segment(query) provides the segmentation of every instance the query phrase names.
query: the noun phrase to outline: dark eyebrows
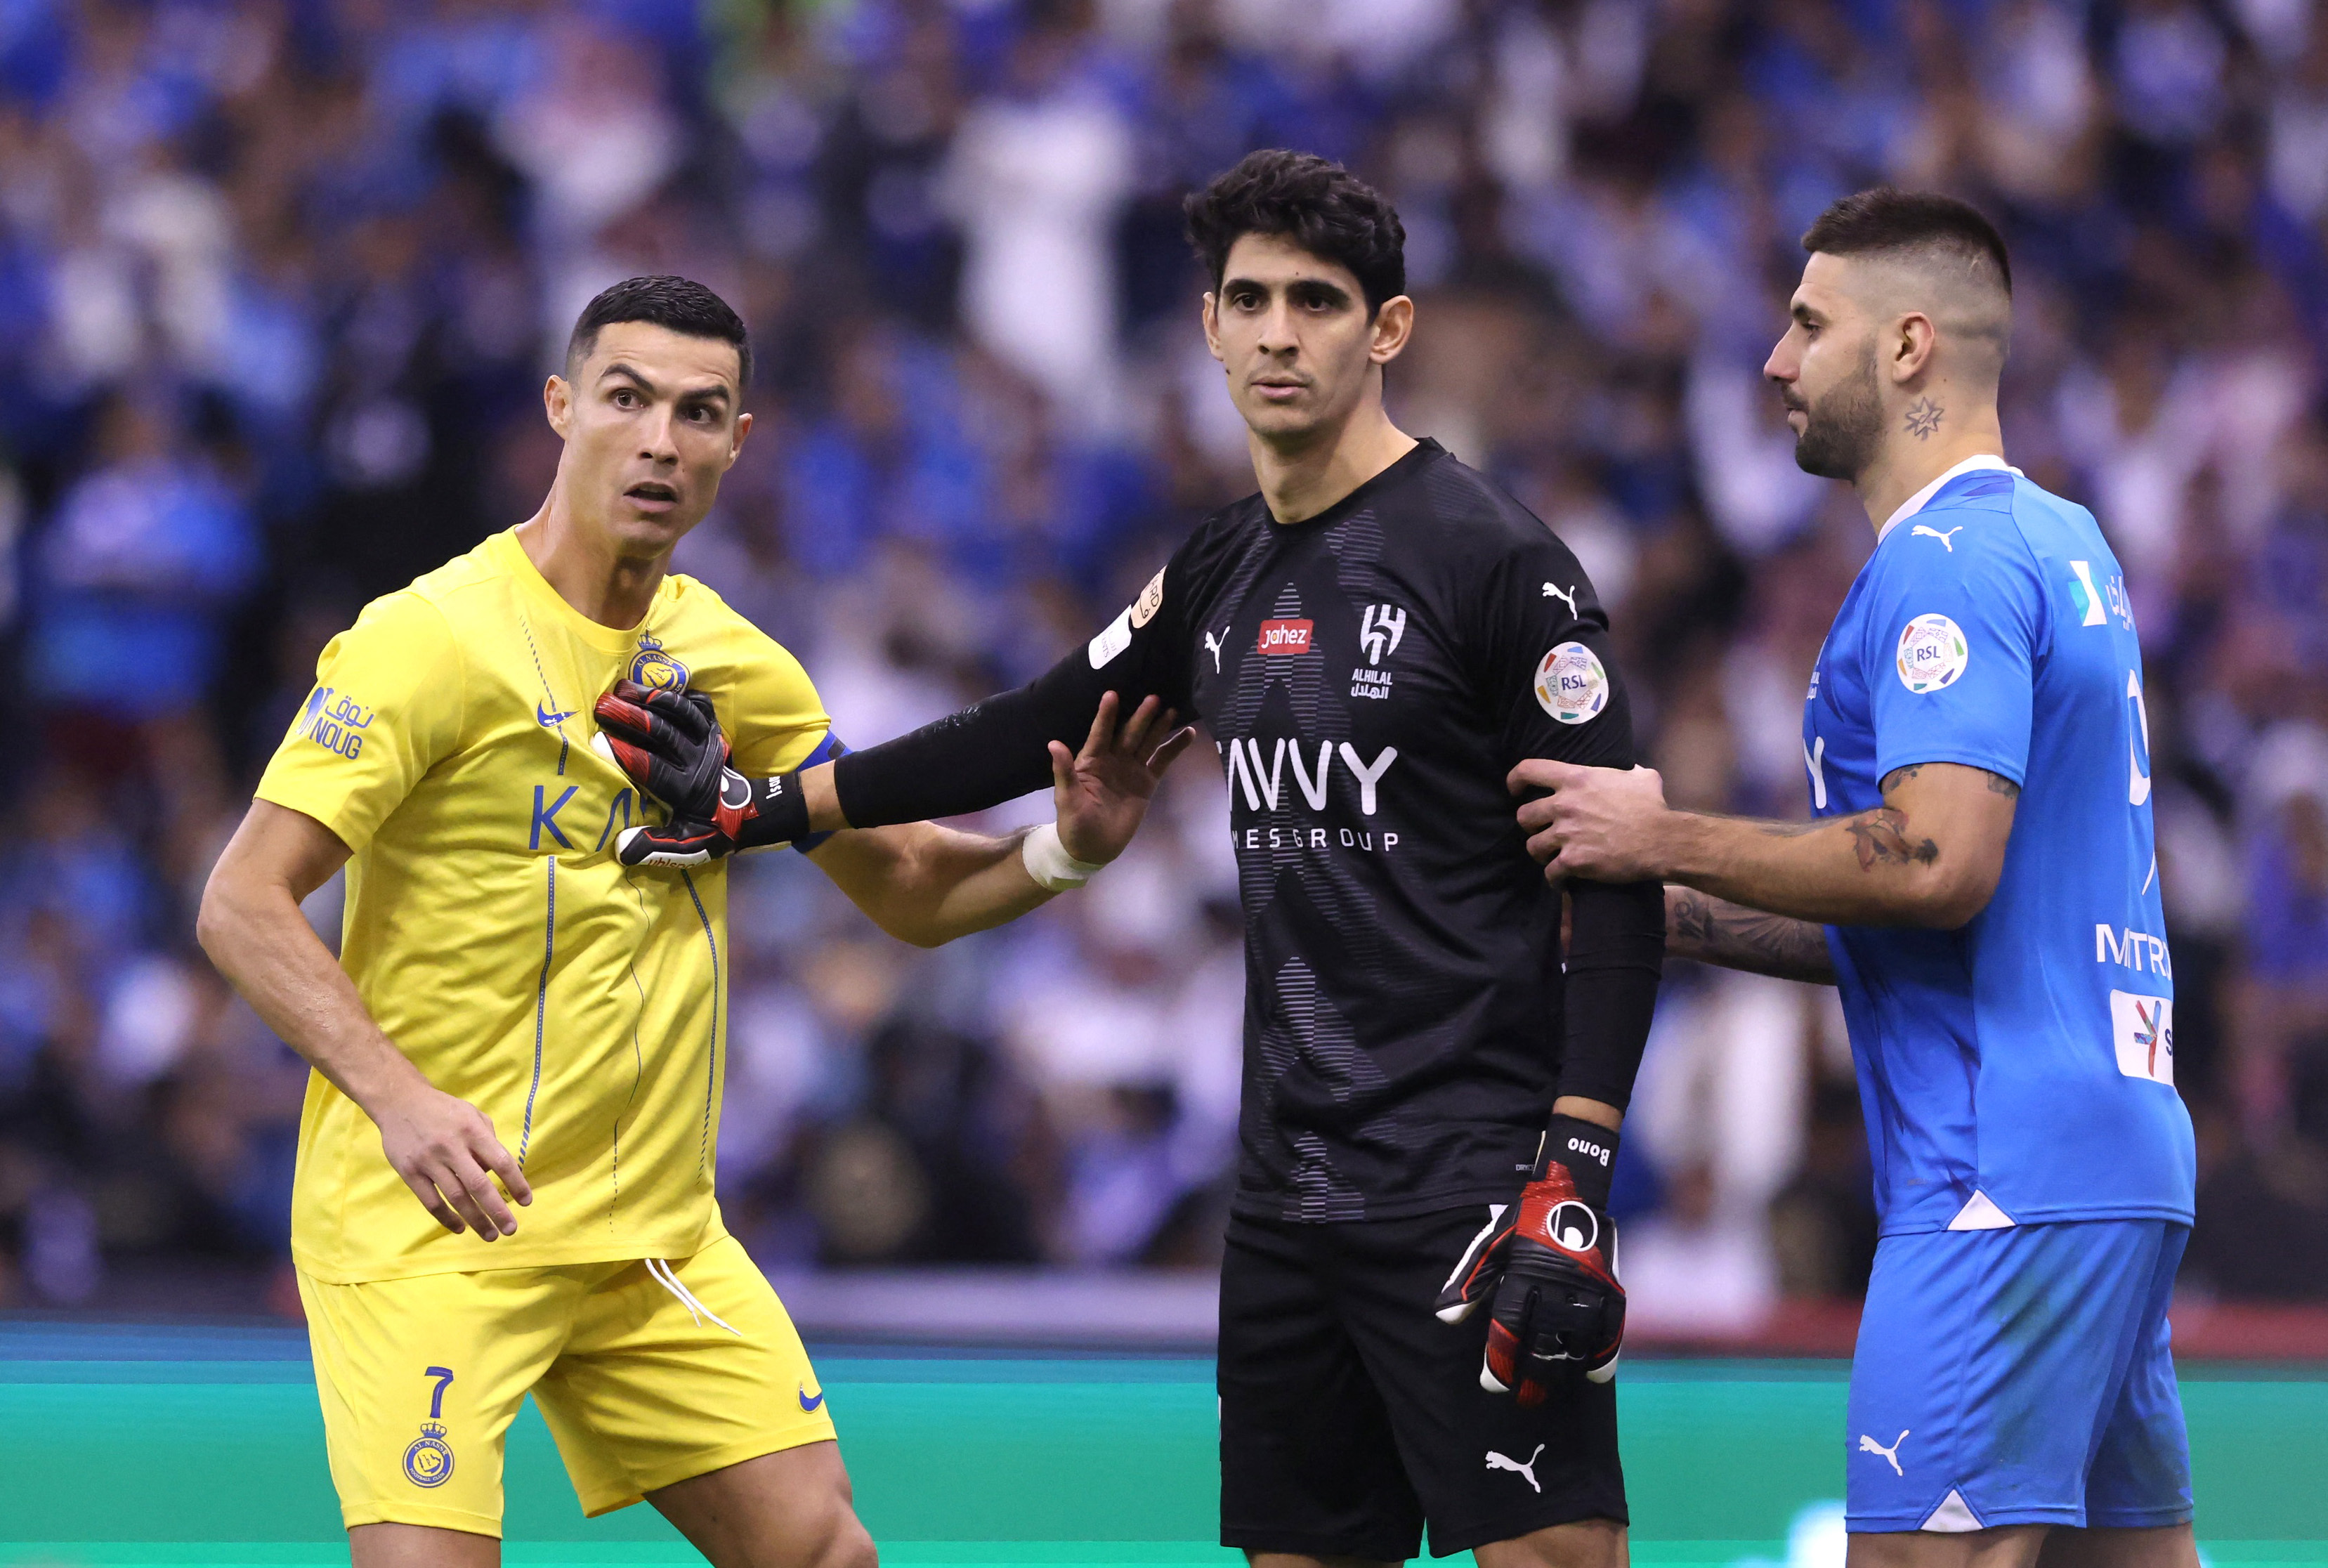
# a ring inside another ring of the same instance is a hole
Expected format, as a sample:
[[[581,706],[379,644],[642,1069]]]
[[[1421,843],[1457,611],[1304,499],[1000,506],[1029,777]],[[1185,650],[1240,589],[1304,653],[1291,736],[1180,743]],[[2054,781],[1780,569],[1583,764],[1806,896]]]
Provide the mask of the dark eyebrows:
[[[611,362],[599,372],[601,382],[611,377],[620,377],[633,383],[650,399],[659,396],[658,390],[652,381],[627,362],[617,360]],[[679,399],[683,402],[701,403],[715,400],[724,405],[733,402],[733,391],[724,380],[679,393]]]
[[[622,361],[618,360],[612,361],[601,371],[599,377],[600,381],[615,377],[625,378],[651,398],[654,396],[657,390],[652,382],[635,368]]]
[[[1353,296],[1347,290],[1327,278],[1297,278],[1284,286],[1285,292],[1291,297],[1338,308],[1351,304]],[[1268,297],[1272,286],[1245,277],[1224,278],[1218,292],[1223,299],[1246,291]]]

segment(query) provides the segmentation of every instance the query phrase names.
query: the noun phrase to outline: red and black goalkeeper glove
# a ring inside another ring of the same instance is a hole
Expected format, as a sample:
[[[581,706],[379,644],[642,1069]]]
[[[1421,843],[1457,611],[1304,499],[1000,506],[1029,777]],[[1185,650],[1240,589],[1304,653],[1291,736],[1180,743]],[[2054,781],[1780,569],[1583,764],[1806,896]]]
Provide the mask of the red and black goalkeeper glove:
[[[664,803],[670,814],[665,823],[628,828],[616,838],[617,859],[624,865],[694,867],[737,850],[786,842],[806,831],[806,812],[794,775],[750,780],[729,765],[730,749],[708,696],[682,690],[654,689],[624,680],[597,699],[594,710],[601,729],[593,745],[617,763],[638,788]]]
[[[1550,1122],[1529,1180],[1512,1208],[1500,1214],[1460,1261],[1440,1294],[1436,1314],[1448,1324],[1463,1322],[1483,1300],[1492,1303],[1480,1385],[1492,1393],[1515,1392],[1522,1406],[1540,1405],[1560,1384],[1579,1373],[1597,1383],[1610,1380],[1621,1346],[1626,1297],[1618,1276],[1616,1226],[1605,1214],[1618,1135],[1594,1123],[1556,1114]]]

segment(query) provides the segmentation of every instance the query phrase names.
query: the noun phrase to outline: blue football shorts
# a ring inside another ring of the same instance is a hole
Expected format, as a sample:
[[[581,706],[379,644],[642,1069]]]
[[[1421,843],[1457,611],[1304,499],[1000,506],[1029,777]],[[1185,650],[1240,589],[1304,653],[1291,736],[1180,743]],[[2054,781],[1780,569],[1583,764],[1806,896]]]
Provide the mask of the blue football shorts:
[[[2164,1220],[2098,1220],[1885,1236],[1880,1243],[1855,1351],[1847,1432],[1847,1526],[1852,1532],[1965,1531],[2013,1524],[2152,1528],[2190,1521],[2192,1511],[2187,1437],[2170,1350],[2167,1307],[2190,1228]]]

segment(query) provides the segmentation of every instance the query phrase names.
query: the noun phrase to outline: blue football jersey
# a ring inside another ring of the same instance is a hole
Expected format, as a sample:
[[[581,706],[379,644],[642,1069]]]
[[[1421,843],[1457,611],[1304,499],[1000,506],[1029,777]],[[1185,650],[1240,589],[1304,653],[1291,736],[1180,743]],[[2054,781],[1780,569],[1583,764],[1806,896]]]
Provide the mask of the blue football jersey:
[[[1985,769],[2022,786],[2001,880],[1986,908],[1961,931],[1850,926],[1827,929],[1861,1085],[1879,1213],[1885,1234],[2098,1217],[2192,1218],[2196,1167],[2192,1123],[2173,1084],[2173,982],[2155,863],[2142,660],[2120,570],[2093,517],[1999,465],[1954,470],[1912,514],[1894,518],[1847,594],[1813,672],[1802,735],[1816,815],[1847,816],[1882,804],[1880,780],[1906,765],[1951,762]]]

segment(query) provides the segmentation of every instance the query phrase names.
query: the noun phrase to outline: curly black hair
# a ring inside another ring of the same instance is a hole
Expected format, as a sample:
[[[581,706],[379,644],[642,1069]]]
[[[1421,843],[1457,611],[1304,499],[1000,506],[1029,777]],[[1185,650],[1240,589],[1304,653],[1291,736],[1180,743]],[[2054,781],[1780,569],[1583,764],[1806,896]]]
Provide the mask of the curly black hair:
[[[1403,227],[1391,202],[1338,164],[1316,155],[1283,149],[1254,151],[1184,202],[1187,237],[1217,290],[1223,281],[1227,256],[1237,239],[1250,233],[1283,237],[1319,258],[1345,266],[1358,280],[1370,315],[1387,300],[1404,293]]]

